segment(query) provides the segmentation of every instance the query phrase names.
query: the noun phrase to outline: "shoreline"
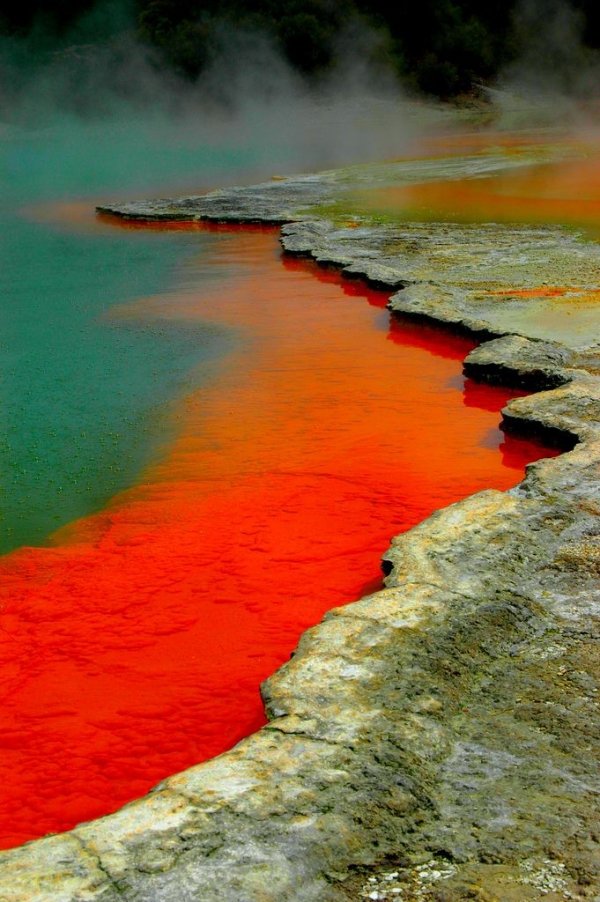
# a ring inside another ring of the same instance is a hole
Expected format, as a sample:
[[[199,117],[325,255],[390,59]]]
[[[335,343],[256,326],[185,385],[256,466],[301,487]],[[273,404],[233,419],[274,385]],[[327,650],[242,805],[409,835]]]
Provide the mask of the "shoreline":
[[[322,203],[332,184],[327,175],[213,193],[205,198],[104,208],[100,212],[141,218],[193,218],[282,224],[283,249],[341,268],[345,275],[397,290],[389,305],[399,314],[462,328],[485,340],[464,361],[469,376],[490,381],[514,380],[537,394],[510,402],[502,413],[508,429],[535,429],[569,445],[568,453],[530,465],[524,481],[508,492],[482,491],[438,512],[395,540],[384,558],[387,575],[385,590],[332,612],[303,636],[292,659],[266,681],[262,689],[270,723],[227,753],[164,781],[149,795],[104,818],[0,854],[0,900],[214,900],[445,899],[594,899],[600,879],[594,869],[594,759],[589,731],[594,695],[591,614],[600,572],[598,474],[600,459],[600,384],[597,349],[576,341],[563,343],[523,329],[510,333],[479,298],[440,279],[418,280],[415,269],[432,267],[430,258],[415,264],[415,247],[428,248],[436,225],[361,225],[345,229],[297,210]],[[439,239],[464,248],[464,227],[437,226]],[[490,236],[490,253],[497,248],[499,232],[514,246],[514,230],[498,226]],[[389,248],[404,247],[404,268]],[[543,229],[544,237],[562,236],[561,229]]]

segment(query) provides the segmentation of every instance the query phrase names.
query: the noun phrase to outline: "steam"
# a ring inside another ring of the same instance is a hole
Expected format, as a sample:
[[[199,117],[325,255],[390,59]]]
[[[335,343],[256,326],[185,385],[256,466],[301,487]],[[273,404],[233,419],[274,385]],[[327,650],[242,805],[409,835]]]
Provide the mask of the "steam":
[[[537,114],[537,124],[574,126],[597,119],[596,105],[600,94],[600,53],[584,44],[585,19],[582,13],[563,0],[521,0],[514,13],[514,28],[517,56],[504,70],[498,79],[497,90],[491,92],[494,100],[507,116],[530,115],[533,107]],[[530,124],[536,124],[535,118]]]
[[[74,30],[72,39],[59,51],[46,54],[41,64],[27,65],[31,45],[44,46],[39,26],[28,42],[6,41],[0,48],[0,114],[5,136],[43,131],[58,160],[77,156],[80,164],[88,153],[90,190],[109,188],[111,166],[118,181],[126,180],[131,189],[188,183],[192,177],[203,188],[238,180],[401,156],[411,147],[421,129],[420,114],[407,100],[390,69],[372,61],[379,36],[354,22],[339,39],[337,67],[317,83],[308,83],[283,60],[266,34],[243,31],[223,31],[212,62],[198,81],[192,84],[169,72],[149,49],[136,40],[132,27],[122,27],[118,33],[97,44],[87,41],[110,17],[104,4]]]

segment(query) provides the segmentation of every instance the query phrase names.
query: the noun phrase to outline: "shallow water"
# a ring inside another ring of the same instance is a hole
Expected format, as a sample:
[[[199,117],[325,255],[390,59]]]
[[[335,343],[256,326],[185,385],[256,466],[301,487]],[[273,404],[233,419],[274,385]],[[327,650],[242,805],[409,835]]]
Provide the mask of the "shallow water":
[[[566,158],[560,161],[521,166],[481,178],[465,178],[355,192],[352,199],[358,207],[372,213],[409,220],[464,222],[495,222],[566,225],[583,229],[593,238],[600,238],[600,151],[597,135],[589,134],[577,140],[563,136],[555,139],[558,147],[562,145]],[[485,133],[478,135],[444,137],[430,143],[430,150],[439,155],[497,151],[501,148],[505,154],[519,155],[541,141],[540,136],[519,137]]]
[[[88,170],[89,154],[74,155],[49,189],[46,177],[57,165],[36,141],[26,160],[34,177],[15,182],[3,205],[6,264],[2,277],[11,301],[6,311],[3,398],[8,424],[4,454],[5,549],[28,544],[1,559],[2,670],[0,846],[7,847],[115,809],[169,774],[225,750],[264,721],[257,685],[291,654],[301,632],[334,606],[354,600],[381,585],[378,561],[392,536],[422,520],[429,512],[481,488],[511,486],[520,480],[525,463],[547,452],[541,446],[501,435],[498,411],[513,393],[463,381],[460,362],[473,344],[444,332],[393,321],[385,308],[387,296],[308,263],[281,256],[275,230],[209,228],[157,230],[122,228],[94,219],[90,211],[112,185],[135,194],[130,161],[121,179],[101,167]],[[158,178],[158,163],[152,158],[143,179]],[[71,178],[70,203],[57,204]],[[76,184],[94,194],[78,203]]]
[[[421,520],[433,510],[485,486],[507,487],[520,480],[524,464],[542,453],[540,446],[504,437],[497,429],[498,411],[511,392],[463,384],[459,364],[473,343],[444,333],[398,324],[384,308],[386,297],[304,262],[282,258],[274,231],[211,232],[211,251],[187,259],[175,288],[113,308],[108,322],[132,329],[201,322],[217,329],[233,323],[242,337],[222,364],[218,378],[187,393],[168,408],[173,440],[157,461],[103,510],[58,532],[50,549],[24,549],[4,558],[2,569],[4,691],[2,712],[3,844],[7,846],[112,810],[148,789],[162,777],[222,751],[264,722],[257,685],[289,656],[301,632],[330,608],[357,598],[380,584],[378,561],[391,536]]]
[[[57,527],[102,505],[131,479],[159,451],[168,434],[162,404],[193,385],[189,379],[204,380],[213,376],[217,360],[237,342],[235,327],[217,327],[203,323],[118,328],[105,316],[112,306],[171,284],[177,264],[203,249],[209,254],[213,238],[185,234],[117,233],[106,227],[74,228],[50,215],[43,205],[69,194],[120,189],[128,183],[139,190],[129,166],[106,160],[97,134],[58,129],[38,134],[17,132],[0,140],[0,164],[3,174],[0,219],[2,261],[0,276],[3,310],[0,320],[2,431],[0,446],[1,499],[0,504],[0,551],[41,541]],[[151,177],[154,168],[149,164],[144,178]],[[94,194],[86,203],[92,209]]]
[[[28,220],[12,220],[3,240],[6,261],[0,273],[0,288],[9,305],[3,316],[2,393],[3,425],[0,458],[2,485],[0,551],[42,541],[53,529],[103,504],[114,492],[126,486],[145,463],[158,452],[169,432],[161,405],[194,383],[189,380],[207,380],[215,371],[216,362],[236,341],[235,328],[218,328],[204,323],[152,325],[136,328],[115,325],[106,315],[115,301],[125,301],[165,284],[172,278],[173,260],[197,252],[199,243],[186,236],[166,236],[163,244],[153,235],[134,234],[92,236],[62,232]],[[208,236],[199,242],[208,253],[212,241]]]

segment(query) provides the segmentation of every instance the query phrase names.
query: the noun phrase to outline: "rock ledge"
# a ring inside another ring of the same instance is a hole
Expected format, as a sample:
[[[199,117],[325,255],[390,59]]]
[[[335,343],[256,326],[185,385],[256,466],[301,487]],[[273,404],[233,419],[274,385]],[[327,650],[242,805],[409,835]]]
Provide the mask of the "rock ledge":
[[[561,337],[539,316],[533,317],[518,291],[534,289],[560,271],[562,284],[581,297],[600,281],[600,249],[556,229],[423,225],[342,227],[310,216],[310,206],[329,196],[333,180],[329,176],[215,193],[207,197],[103,209],[122,216],[284,222],[281,239],[287,252],[304,254],[396,291],[390,305],[400,315],[427,318],[493,338],[468,355],[464,370],[474,377],[524,386],[538,393],[511,402],[503,412],[506,428],[538,431],[572,450],[529,467],[524,482],[508,493],[487,490],[443,510],[395,540],[386,555],[386,589],[331,613],[304,635],[293,658],[262,686],[270,723],[223,756],[167,779],[148,795],[110,816],[0,854],[0,902],[217,902],[302,902],[352,899],[521,900],[599,900],[597,809],[597,652],[600,561],[599,531],[600,391],[598,347],[589,342],[590,305],[581,303]],[[550,304],[541,287],[539,310]]]

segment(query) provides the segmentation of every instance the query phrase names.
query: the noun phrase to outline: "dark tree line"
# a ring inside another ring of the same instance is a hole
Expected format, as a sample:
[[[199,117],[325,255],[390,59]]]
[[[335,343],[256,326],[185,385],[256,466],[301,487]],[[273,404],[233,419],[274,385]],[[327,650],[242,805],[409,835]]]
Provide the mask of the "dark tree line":
[[[352,23],[356,29],[366,26],[377,36],[370,51],[391,63],[403,79],[426,93],[446,98],[469,91],[474,83],[488,81],[520,52],[523,40],[522,23],[515,14],[518,0],[398,0],[392,3],[381,0],[201,0],[123,0],[120,4],[137,36],[157,51],[164,64],[191,80],[199,75],[222,45],[224,37],[234,29],[266,32],[293,66],[310,78],[324,71],[333,63],[341,36]],[[0,10],[0,33],[18,35],[34,30],[58,46],[68,40],[77,21],[94,7],[96,0],[62,0],[49,4],[43,0],[4,0]],[[570,5],[576,20],[582,43],[591,49],[600,47],[600,5],[594,0],[573,0]],[[529,28],[535,27],[536,16],[542,29],[546,11],[550,16],[562,0],[529,0]],[[115,28],[122,27],[123,15],[115,17]]]

